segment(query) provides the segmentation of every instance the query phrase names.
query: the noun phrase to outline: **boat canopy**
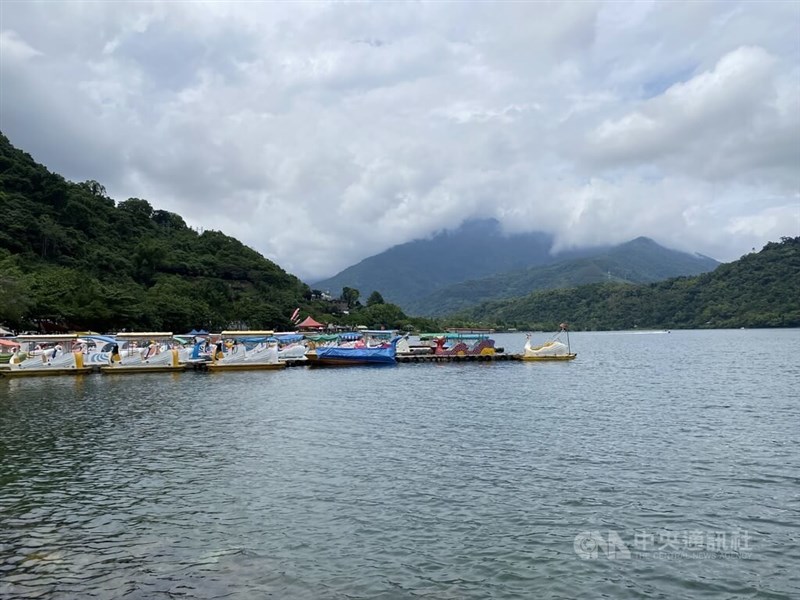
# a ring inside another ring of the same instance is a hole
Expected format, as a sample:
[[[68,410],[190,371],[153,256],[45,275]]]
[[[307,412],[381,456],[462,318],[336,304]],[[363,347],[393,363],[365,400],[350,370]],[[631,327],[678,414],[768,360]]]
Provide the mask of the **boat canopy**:
[[[338,338],[345,341],[352,341],[360,339],[364,336],[362,332],[346,332],[338,335]]]
[[[274,330],[225,330],[220,333],[221,337],[232,338],[237,338],[245,336],[248,337],[269,337],[274,335]]]
[[[116,339],[111,336],[107,336],[94,334],[92,335],[86,335],[80,336],[84,339],[95,340],[100,341],[104,343],[115,343]]]
[[[481,340],[490,338],[488,334],[471,333],[423,333],[418,336],[422,340],[427,340],[441,338],[464,340]]]
[[[50,342],[69,341],[77,339],[79,335],[72,333],[74,334],[25,334],[17,336],[16,339],[19,342]]]
[[[116,334],[116,338],[119,340],[139,340],[144,339],[148,340],[169,338],[170,340],[173,336],[173,332],[124,332]]]
[[[306,337],[302,334],[276,334],[270,339],[284,344],[288,343],[297,342],[302,340]]]
[[[382,338],[391,339],[397,335],[397,330],[365,330],[360,331],[361,334],[369,336],[373,338]]]
[[[308,339],[314,342],[321,342],[334,341],[339,339],[339,335],[335,334],[330,334],[326,335],[316,335],[304,336]]]
[[[274,337],[264,336],[256,337],[238,336],[234,338],[237,341],[247,344],[258,344],[268,342],[278,342]]]

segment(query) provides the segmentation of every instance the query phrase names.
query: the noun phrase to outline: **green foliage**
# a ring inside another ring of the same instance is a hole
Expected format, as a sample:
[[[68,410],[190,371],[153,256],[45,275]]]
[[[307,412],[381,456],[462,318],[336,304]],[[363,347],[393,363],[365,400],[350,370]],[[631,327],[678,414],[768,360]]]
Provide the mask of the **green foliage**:
[[[385,302],[381,294],[377,291],[373,291],[367,300],[367,305],[368,307],[379,304],[384,304]]]
[[[389,303],[374,303],[371,305],[359,306],[348,315],[334,317],[329,321],[354,327],[361,325],[373,329],[396,329],[404,331],[429,331],[436,330],[440,327],[435,321],[407,316],[399,306]]]
[[[74,184],[36,164],[29,155],[16,149],[0,133],[0,321],[16,329],[80,330],[157,329],[180,332],[196,327],[223,329],[230,323],[257,328],[289,328],[288,316],[296,306],[306,306],[309,288],[252,249],[219,232],[207,231],[200,235],[188,227],[181,216],[153,208],[147,200],[132,197],[118,204],[109,198],[104,187],[95,180]]]
[[[652,328],[800,327],[800,236],[769,243],[759,252],[746,255],[737,261],[719,266],[715,271],[692,277],[679,277],[646,285],[604,283],[536,293],[520,298],[487,302],[454,315],[448,322],[452,325],[469,325],[488,324],[522,328],[554,329],[562,321],[569,320],[574,328],[583,330]]]
[[[344,287],[342,291],[341,298],[347,305],[349,309],[355,308],[359,303],[359,298],[360,294],[359,290],[352,288],[348,287]]]
[[[14,328],[19,328],[23,322],[23,318],[30,306],[30,293],[24,280],[23,272],[16,266],[12,256],[0,254],[0,292],[0,322]]]

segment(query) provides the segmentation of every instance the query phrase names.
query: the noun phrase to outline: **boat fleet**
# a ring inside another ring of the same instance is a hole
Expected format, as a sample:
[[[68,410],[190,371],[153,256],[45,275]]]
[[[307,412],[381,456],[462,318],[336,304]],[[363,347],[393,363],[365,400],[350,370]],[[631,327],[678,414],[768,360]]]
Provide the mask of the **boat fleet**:
[[[368,330],[331,334],[276,332],[269,330],[229,330],[214,334],[194,330],[184,335],[176,335],[171,332],[124,332],[111,335],[102,335],[92,332],[68,334],[30,334],[4,338],[3,348],[9,361],[0,365],[0,376],[12,378],[58,375],[78,375],[98,372],[107,375],[178,372],[190,369],[213,372],[267,370],[278,370],[290,365],[306,364],[316,366],[395,365],[403,357],[419,360],[486,360],[502,357],[525,361],[572,360],[576,355],[570,350],[567,330],[562,328],[555,338],[539,346],[531,346],[530,334],[521,355],[506,355],[486,333],[464,333],[454,332],[421,334],[413,344],[409,335],[399,335],[396,331]],[[566,341],[559,339],[564,333]]]

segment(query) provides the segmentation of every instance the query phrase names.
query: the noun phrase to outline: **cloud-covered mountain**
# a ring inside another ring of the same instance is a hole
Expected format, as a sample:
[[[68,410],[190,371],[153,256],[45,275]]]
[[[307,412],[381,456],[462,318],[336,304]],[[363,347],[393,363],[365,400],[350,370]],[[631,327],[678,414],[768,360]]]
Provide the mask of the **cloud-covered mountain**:
[[[430,239],[422,239],[398,245],[349,267],[333,277],[314,283],[312,287],[338,295],[345,286],[358,289],[365,298],[373,291],[379,291],[387,301],[403,306],[444,286],[466,280],[533,265],[545,264],[551,261],[550,251],[554,237],[543,233],[530,233],[504,236],[497,221],[490,219],[466,222],[456,230],[439,232]]]
[[[597,247],[551,253],[554,238],[546,233],[504,234],[496,220],[469,221],[455,231],[443,231],[431,238],[398,245],[348,268],[335,276],[315,283],[312,287],[338,295],[345,286],[358,289],[364,297],[376,290],[388,300],[416,314],[441,315],[487,299],[525,295],[536,289],[573,286],[613,278],[624,281],[650,282],[678,275],[691,275],[714,269],[719,263],[710,258],[667,249],[650,239],[641,237],[613,248]]]

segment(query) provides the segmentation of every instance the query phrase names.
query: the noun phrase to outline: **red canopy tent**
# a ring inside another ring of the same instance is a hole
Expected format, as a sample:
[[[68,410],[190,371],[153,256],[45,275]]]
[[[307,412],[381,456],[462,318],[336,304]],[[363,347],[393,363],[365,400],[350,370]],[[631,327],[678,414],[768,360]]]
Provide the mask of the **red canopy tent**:
[[[11,347],[18,347],[20,344],[11,340],[0,338],[0,346]]]
[[[324,325],[316,321],[309,315],[305,320],[298,324],[298,328],[302,330],[303,329],[323,329]]]

